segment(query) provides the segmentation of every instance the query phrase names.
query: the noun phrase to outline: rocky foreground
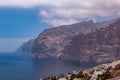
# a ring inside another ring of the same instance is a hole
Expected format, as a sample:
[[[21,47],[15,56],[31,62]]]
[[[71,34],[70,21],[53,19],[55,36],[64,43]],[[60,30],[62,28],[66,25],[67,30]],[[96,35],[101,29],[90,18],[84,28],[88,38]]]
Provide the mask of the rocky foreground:
[[[41,79],[39,80],[120,80],[120,60],[116,60],[118,61],[114,61],[107,64],[103,64],[93,68],[84,70],[82,71],[75,71],[72,73],[67,74],[69,75],[64,75],[62,74],[58,76],[52,76]]]

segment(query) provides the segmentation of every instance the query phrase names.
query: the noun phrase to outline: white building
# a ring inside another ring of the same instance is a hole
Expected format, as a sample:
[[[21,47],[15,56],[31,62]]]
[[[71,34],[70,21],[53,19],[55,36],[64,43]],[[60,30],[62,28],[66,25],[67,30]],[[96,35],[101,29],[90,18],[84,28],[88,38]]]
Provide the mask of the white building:
[[[67,80],[66,77],[62,77],[64,78],[59,78],[59,80]]]

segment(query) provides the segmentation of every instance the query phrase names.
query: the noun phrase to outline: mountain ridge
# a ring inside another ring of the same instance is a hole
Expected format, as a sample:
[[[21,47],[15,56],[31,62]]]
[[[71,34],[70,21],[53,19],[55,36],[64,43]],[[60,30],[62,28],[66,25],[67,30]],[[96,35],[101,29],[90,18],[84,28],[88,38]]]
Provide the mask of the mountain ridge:
[[[116,21],[114,20],[107,21],[103,22],[99,22],[95,23],[94,22],[90,20],[91,21],[86,21],[70,25],[66,25],[52,28],[44,30],[43,32],[39,34],[39,35],[36,39],[33,45],[31,55],[30,54],[31,58],[48,58],[46,57],[50,58],[48,57],[57,58],[61,58],[61,55],[65,54],[63,53],[64,49],[67,45],[69,45],[70,42],[75,35],[82,34],[87,34],[96,29],[103,28],[107,27],[108,25]]]
[[[82,62],[83,61],[93,61],[99,63],[105,62],[109,62],[110,60],[119,59],[120,57],[119,52],[120,54],[120,31],[119,33],[120,29],[120,19],[118,20],[114,23],[110,24],[108,27],[94,30],[92,32],[85,35],[83,34],[75,35],[70,43],[69,44],[71,45],[66,46],[65,50],[64,51],[63,57],[60,58],[63,58],[64,56],[64,59],[68,59],[69,57],[69,59],[78,60]]]

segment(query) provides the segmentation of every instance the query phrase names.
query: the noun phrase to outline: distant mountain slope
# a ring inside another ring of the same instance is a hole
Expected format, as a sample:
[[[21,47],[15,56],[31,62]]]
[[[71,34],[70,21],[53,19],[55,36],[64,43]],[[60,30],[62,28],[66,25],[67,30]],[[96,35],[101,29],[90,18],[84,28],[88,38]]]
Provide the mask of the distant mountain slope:
[[[25,54],[29,55],[31,53],[32,47],[34,43],[34,39],[30,40],[29,41],[22,44],[15,52],[16,53]]]
[[[73,36],[80,34],[84,34],[84,35],[89,33],[97,28],[97,29],[106,27],[110,24],[114,22],[115,20],[108,21],[95,23],[91,20],[90,21],[86,21],[70,25],[65,25],[57,27],[56,27],[49,29],[44,30],[37,38],[34,43],[32,48],[31,57],[34,58],[44,58],[48,57],[57,58],[62,58],[60,57],[64,58],[64,57],[68,59],[69,61],[70,57],[68,57],[64,56],[64,51],[66,47],[66,45],[67,47],[73,38]],[[67,54],[65,51],[65,55],[69,54],[69,51]],[[80,56],[79,53],[78,55]],[[74,56],[73,57],[74,59]]]

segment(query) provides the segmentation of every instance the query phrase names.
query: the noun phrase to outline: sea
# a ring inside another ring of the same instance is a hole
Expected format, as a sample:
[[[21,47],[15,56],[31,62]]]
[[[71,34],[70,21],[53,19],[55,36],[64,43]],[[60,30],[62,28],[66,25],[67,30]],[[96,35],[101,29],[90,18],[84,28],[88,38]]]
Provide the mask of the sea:
[[[38,79],[53,75],[65,74],[69,74],[67,73],[77,70],[81,70],[82,68],[78,63],[77,65],[72,62],[62,61],[63,60],[49,59],[33,60],[29,58],[29,56],[23,54],[11,53],[0,53],[0,80],[40,80]]]

